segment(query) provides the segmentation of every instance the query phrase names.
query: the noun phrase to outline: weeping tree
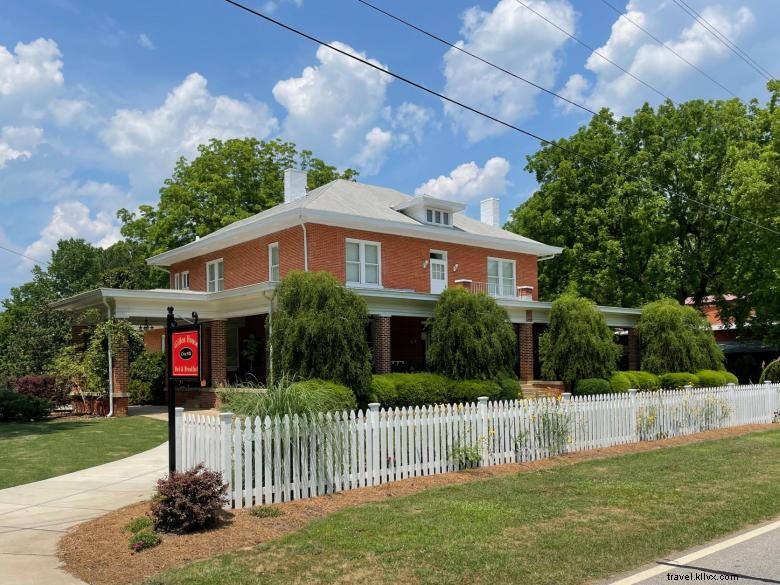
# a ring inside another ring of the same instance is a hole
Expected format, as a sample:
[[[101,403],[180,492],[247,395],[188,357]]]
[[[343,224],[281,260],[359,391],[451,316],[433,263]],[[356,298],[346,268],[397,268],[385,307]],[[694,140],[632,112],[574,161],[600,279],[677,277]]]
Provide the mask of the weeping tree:
[[[295,379],[321,379],[334,381],[349,386],[358,397],[363,397],[371,383],[371,357],[366,335],[368,316],[366,302],[352,291],[342,286],[332,274],[324,272],[290,272],[276,288],[273,313],[270,322],[271,366],[270,378],[272,382],[283,377]]]
[[[592,378],[607,378],[614,370],[622,350],[614,341],[613,334],[595,303],[574,293],[569,292],[560,296],[552,304],[548,329],[541,335],[539,349],[542,373],[545,378],[561,380],[569,384],[581,379]]]
[[[506,311],[497,305],[494,299],[484,294],[474,294],[462,288],[457,287],[447,289],[441,294],[429,323],[428,362],[435,372],[454,379],[493,379],[512,375],[516,349],[516,337]]]
[[[675,299],[667,298],[644,305],[637,328],[641,341],[642,369],[658,374],[673,372],[695,372],[702,369],[724,370],[724,359],[723,352],[718,346],[706,317],[693,307],[681,305]]]

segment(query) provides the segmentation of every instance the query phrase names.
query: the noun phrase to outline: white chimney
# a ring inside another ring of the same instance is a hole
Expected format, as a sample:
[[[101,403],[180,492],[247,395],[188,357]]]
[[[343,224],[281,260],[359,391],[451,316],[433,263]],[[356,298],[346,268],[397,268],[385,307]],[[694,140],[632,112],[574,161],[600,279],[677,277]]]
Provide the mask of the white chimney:
[[[284,199],[285,203],[293,201],[305,196],[307,191],[307,172],[291,168],[284,171]]]
[[[480,221],[487,224],[495,227],[499,227],[500,218],[499,203],[499,199],[494,197],[481,200],[480,207]]]

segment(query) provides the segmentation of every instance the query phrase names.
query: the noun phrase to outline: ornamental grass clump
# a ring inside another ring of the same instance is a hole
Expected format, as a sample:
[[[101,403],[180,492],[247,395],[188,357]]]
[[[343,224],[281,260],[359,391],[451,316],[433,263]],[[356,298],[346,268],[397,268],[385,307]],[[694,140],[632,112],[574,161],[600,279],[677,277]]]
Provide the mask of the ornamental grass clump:
[[[129,539],[129,547],[135,554],[141,551],[159,545],[162,539],[153,529],[153,520],[148,516],[140,516],[132,519],[123,527],[123,531],[132,533]]]
[[[759,380],[759,383],[763,383],[767,381],[776,382],[774,383],[780,382],[780,357],[778,359],[771,362],[767,366],[763,371]]]
[[[151,512],[156,530],[180,534],[192,532],[212,527],[217,524],[221,516],[223,507],[227,500],[227,484],[223,483],[222,474],[205,469],[201,464],[185,472],[173,471],[168,478],[157,481],[157,489],[152,501]]]

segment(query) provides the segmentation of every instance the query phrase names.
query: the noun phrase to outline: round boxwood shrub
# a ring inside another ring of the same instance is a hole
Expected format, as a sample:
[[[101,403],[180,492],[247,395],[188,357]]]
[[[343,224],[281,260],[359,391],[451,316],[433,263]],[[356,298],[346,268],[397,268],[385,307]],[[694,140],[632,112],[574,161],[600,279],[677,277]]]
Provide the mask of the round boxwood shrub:
[[[695,373],[699,381],[698,385],[704,387],[710,387],[723,386],[730,383],[737,384],[738,380],[736,376],[724,370],[700,370]]]
[[[759,383],[764,383],[765,381],[769,381],[777,383],[780,382],[780,358],[769,363],[763,371],[759,379]]]
[[[610,388],[613,393],[627,392],[629,389],[636,388],[633,384],[631,378],[627,372],[614,372],[609,380]]]
[[[486,396],[490,400],[517,400],[520,396],[520,386],[516,379],[507,377],[496,380],[454,380],[430,373],[394,373],[373,376],[370,401],[379,403],[384,407],[390,408],[428,405],[435,404],[476,402],[479,397]]]
[[[439,404],[448,402],[449,386],[449,380],[443,376],[431,373],[414,373],[410,374],[389,374],[388,377],[394,385],[394,402],[386,404],[379,401],[384,406],[396,407],[411,406],[420,406],[428,404]]]
[[[611,386],[610,381],[599,378],[591,378],[587,379],[578,380],[574,387],[574,395],[587,395],[608,394],[613,392]]]
[[[695,374],[684,372],[678,372],[674,373],[668,373],[660,376],[660,384],[663,389],[679,389],[689,385],[694,386],[698,385],[699,381]]]
[[[227,484],[223,483],[222,474],[205,469],[201,464],[188,471],[174,471],[166,478],[158,480],[156,492],[152,499],[151,512],[154,523],[155,530],[176,533],[188,533],[214,526],[219,521],[227,496]]]
[[[454,403],[467,403],[476,402],[478,398],[484,396],[493,401],[501,399],[502,390],[501,386],[497,381],[489,380],[453,380],[450,384],[447,402]]]
[[[349,411],[357,408],[357,403],[355,395],[349,388],[344,385],[335,382],[319,379],[311,379],[309,380],[301,381],[291,384],[289,390],[292,392],[299,393],[305,401],[313,404],[313,410],[319,412],[342,411]]]
[[[499,397],[500,400],[515,400],[522,399],[522,389],[518,380],[513,377],[503,377],[499,379],[499,384],[501,387],[501,393]]]
[[[629,371],[624,373],[628,376],[631,381],[632,387],[642,391],[655,391],[661,389],[661,382],[659,377],[651,372],[643,371]]]

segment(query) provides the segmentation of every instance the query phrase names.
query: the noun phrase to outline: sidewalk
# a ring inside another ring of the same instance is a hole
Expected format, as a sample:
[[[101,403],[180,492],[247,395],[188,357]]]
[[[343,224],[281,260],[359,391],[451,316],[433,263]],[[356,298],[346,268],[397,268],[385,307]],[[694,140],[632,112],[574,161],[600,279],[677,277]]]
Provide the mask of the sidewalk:
[[[167,442],[148,451],[120,460],[41,481],[0,490],[0,581],[5,585],[78,585],[83,583],[61,570],[56,552],[58,542],[66,530],[74,525],[127,505],[147,499],[152,495],[156,480],[167,473]]]

